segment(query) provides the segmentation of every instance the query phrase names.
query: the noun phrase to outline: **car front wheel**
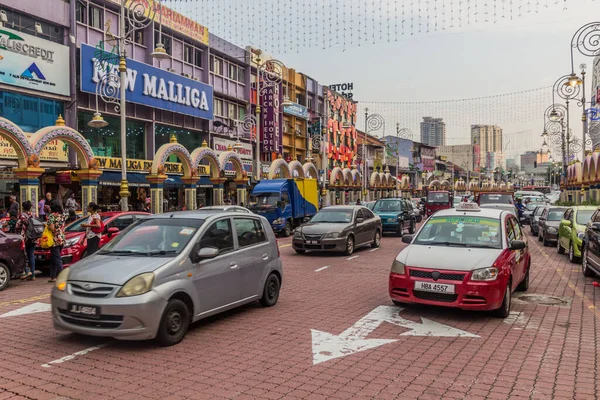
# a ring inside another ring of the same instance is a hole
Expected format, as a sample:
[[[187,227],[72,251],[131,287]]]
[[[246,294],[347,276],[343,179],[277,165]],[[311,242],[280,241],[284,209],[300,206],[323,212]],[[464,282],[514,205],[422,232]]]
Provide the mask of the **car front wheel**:
[[[11,276],[11,272],[7,265],[0,263],[0,291],[4,290],[8,285],[10,281]]]
[[[589,268],[588,262],[589,254],[587,247],[583,247],[582,250],[582,271],[584,276],[587,277],[592,277],[596,274]]]
[[[162,316],[156,339],[160,345],[165,346],[175,345],[181,341],[187,332],[190,320],[189,311],[185,303],[178,299],[171,299],[168,303]]]
[[[574,247],[572,242],[571,240],[569,247],[569,252],[568,254],[569,260],[571,263],[575,263],[579,262],[579,257],[576,257],[574,253]]]
[[[347,237],[345,254],[347,255],[351,255],[354,251],[354,238],[351,236]]]
[[[510,279],[506,287],[502,305],[497,309],[493,312],[494,316],[500,318],[506,318],[510,315],[511,301],[511,284]]]

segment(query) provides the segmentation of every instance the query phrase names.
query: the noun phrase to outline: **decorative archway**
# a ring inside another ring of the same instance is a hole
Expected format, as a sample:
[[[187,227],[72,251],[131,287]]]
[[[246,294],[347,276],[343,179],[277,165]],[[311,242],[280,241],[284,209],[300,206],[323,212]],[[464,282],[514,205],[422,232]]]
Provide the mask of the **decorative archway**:
[[[181,163],[183,171],[183,180],[185,187],[185,208],[188,210],[196,208],[196,182],[198,178],[196,172],[192,166],[193,164],[191,156],[188,150],[182,145],[177,143],[176,139],[172,138],[170,142],[163,145],[156,151],[147,179],[150,183],[151,201],[151,209],[154,214],[162,213],[163,207],[163,185],[167,177],[164,170],[164,166],[169,156],[176,155]]]
[[[333,168],[330,174],[330,180],[329,182],[331,186],[342,186],[344,181],[344,177],[342,169],[340,167],[336,167],[334,168]]]
[[[387,183],[387,187],[391,189],[394,187],[394,180],[392,177],[391,173],[387,172],[385,174],[385,178]]]
[[[380,186],[382,182],[381,181],[381,177],[379,173],[375,171],[371,174],[370,180],[369,182],[372,189],[373,190],[375,189],[373,188]]]
[[[591,180],[591,171],[592,155],[589,155],[585,157],[583,165],[582,180],[585,183],[589,183]]]
[[[358,169],[353,169],[351,172],[353,184],[358,187],[362,186],[362,177]]]
[[[287,179],[291,178],[291,175],[288,163],[280,156],[272,162],[269,168],[268,179],[286,178]]]
[[[305,178],[305,172],[302,165],[299,161],[295,160],[292,160],[288,165],[288,167],[293,178]]]
[[[429,190],[438,190],[441,186],[441,184],[439,180],[436,179],[431,182],[430,182],[429,186]]]
[[[26,168],[29,166],[39,166],[39,158],[34,151],[28,138],[19,127],[7,119],[0,117],[0,135],[8,141],[14,149],[16,153],[18,166],[19,169]]]
[[[238,153],[234,152],[229,146],[228,150],[223,152],[219,155],[219,162],[221,166],[223,172],[225,171],[225,167],[228,162],[230,162],[233,164],[236,175],[235,179],[240,181],[245,179],[246,174],[243,167],[243,163],[241,158]]]
[[[344,168],[342,171],[345,186],[351,186],[353,183],[353,179],[351,171],[349,168]]]
[[[600,179],[599,173],[600,173],[599,169],[600,165],[599,166],[600,160],[600,152],[596,151],[594,151],[591,156],[590,164],[589,177],[589,181],[594,184],[598,182]]]
[[[222,169],[219,159],[217,155],[212,149],[208,147],[206,141],[203,140],[202,147],[197,148],[191,153],[192,167],[193,171],[198,171],[201,162],[206,159],[208,161],[210,168],[210,176],[212,180],[219,179]]]
[[[303,169],[305,178],[319,179],[318,178],[318,171],[314,164],[311,162],[307,162],[303,165]]]
[[[380,181],[381,186],[386,187],[388,186],[388,183],[386,174],[383,172],[381,172],[379,173]]]
[[[43,148],[52,140],[60,140],[66,143],[75,150],[82,169],[98,169],[98,164],[94,157],[92,149],[88,141],[76,130],[63,125],[65,121],[57,120],[57,125],[43,128],[39,130],[29,138],[34,154],[40,154]]]

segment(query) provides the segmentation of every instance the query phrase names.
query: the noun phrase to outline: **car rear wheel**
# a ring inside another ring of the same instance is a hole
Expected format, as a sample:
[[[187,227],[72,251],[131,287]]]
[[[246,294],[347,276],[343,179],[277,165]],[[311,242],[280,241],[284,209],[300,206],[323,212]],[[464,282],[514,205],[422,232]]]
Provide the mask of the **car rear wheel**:
[[[582,250],[582,272],[585,277],[592,277],[596,274],[589,268],[588,261],[589,253],[587,247],[583,247]]]
[[[165,346],[175,345],[181,341],[187,332],[190,320],[189,311],[185,303],[178,299],[171,299],[168,303],[162,316],[156,339],[160,345]]]
[[[349,236],[346,243],[346,247],[345,254],[347,255],[351,255],[354,251],[354,240],[353,236]]]
[[[559,254],[563,254],[565,253],[565,249],[561,246],[560,242],[560,238],[558,238],[557,241],[557,253]]]
[[[506,318],[510,315],[511,301],[511,281],[509,280],[506,287],[503,302],[500,308],[496,309],[493,313],[495,317],[502,318]]]
[[[550,244],[548,240],[547,241],[546,236],[547,235],[543,234],[543,238],[542,239],[543,245],[544,247],[548,247]]]
[[[280,283],[279,279],[275,273],[271,273],[267,279],[264,286],[262,298],[260,300],[261,305],[265,307],[269,307],[273,306],[277,303],[279,295],[280,289]]]
[[[10,270],[6,264],[0,263],[0,291],[4,290],[8,285],[10,281],[11,274]]]
[[[381,233],[377,229],[375,233],[374,235],[374,239],[371,245],[373,248],[377,248],[380,247],[381,239]]]
[[[289,221],[286,221],[285,227],[283,231],[282,232],[282,236],[287,237],[289,237],[291,234],[291,225]]]
[[[412,219],[409,229],[409,234],[414,234],[416,229],[416,222],[413,220]]]
[[[569,256],[569,261],[572,263],[576,263],[580,261],[578,256],[577,258],[574,253],[574,247],[572,242],[570,242],[569,249],[568,258]]]

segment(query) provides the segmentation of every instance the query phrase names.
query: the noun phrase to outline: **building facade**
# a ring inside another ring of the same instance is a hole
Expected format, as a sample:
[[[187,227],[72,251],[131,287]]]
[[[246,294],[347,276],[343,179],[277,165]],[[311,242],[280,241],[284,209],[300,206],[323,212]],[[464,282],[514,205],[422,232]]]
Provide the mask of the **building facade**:
[[[464,145],[455,145],[441,146],[436,149],[437,156],[444,156],[449,161],[461,167],[469,170],[474,171],[477,166],[479,166],[479,159],[475,160],[475,146],[469,144]]]
[[[431,146],[442,146],[446,144],[446,125],[441,118],[423,117],[423,120],[420,124],[420,133],[421,143]]]
[[[490,169],[495,167],[496,162],[492,163],[495,166],[489,166],[491,165],[489,161],[490,157],[487,153],[496,153],[492,157],[496,160],[501,160],[505,159],[502,155],[503,151],[503,136],[502,128],[494,125],[471,125],[471,144],[479,145],[481,154],[480,165]]]

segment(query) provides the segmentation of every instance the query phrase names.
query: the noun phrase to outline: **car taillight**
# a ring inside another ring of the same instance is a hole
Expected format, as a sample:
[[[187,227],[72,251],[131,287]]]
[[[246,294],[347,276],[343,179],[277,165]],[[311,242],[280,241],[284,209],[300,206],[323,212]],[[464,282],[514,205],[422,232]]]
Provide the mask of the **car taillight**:
[[[276,238],[276,243],[278,254],[278,258],[280,258],[280,249],[278,244],[278,240]]]

